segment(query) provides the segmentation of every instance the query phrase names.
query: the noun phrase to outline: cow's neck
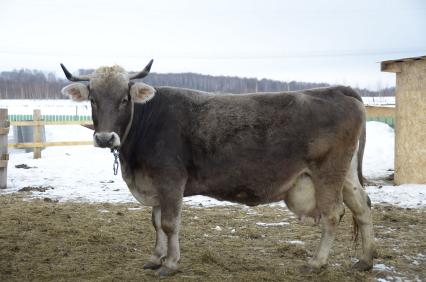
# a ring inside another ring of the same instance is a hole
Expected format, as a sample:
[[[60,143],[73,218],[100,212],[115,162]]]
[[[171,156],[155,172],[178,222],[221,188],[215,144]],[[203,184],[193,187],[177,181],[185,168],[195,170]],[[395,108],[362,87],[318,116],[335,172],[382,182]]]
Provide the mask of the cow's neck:
[[[137,164],[146,152],[146,144],[150,135],[153,133],[149,131],[155,121],[156,110],[154,110],[156,101],[152,101],[156,99],[155,96],[152,100],[142,105],[133,104],[132,122],[129,125],[127,135],[120,148],[120,160],[122,163],[125,162],[127,167],[131,168]]]
[[[134,102],[132,99],[131,104],[131,113],[129,122],[126,127],[125,131],[121,139],[121,144],[124,144],[129,134],[130,130],[132,126],[134,115]]]

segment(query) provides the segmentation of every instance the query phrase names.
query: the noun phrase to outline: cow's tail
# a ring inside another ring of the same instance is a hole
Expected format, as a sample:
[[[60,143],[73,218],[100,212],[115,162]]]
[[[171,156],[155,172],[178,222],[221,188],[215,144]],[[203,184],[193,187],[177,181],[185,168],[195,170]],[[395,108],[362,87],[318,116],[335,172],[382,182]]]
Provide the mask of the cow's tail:
[[[366,120],[364,117],[364,120],[361,133],[360,135],[357,156],[357,172],[359,181],[362,187],[364,187],[364,179],[362,171],[363,165],[363,158],[365,149],[366,141]],[[353,217],[353,239],[355,243],[358,239],[359,235],[359,226],[354,216]],[[368,207],[371,208],[371,201],[368,195],[367,194],[367,199],[366,199]]]
[[[363,159],[366,141],[366,122],[364,121],[362,130],[359,141],[357,156],[357,161],[358,161],[357,165],[357,169],[359,181],[362,187],[363,185],[364,187],[364,180],[362,170]]]

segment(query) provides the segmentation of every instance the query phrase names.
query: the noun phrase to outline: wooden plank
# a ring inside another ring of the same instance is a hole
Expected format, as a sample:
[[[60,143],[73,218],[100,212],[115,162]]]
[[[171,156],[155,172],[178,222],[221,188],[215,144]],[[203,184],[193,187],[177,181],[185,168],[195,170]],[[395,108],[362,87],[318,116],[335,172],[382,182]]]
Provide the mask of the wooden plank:
[[[4,189],[7,188],[7,160],[2,160],[1,162],[2,164],[0,168],[0,189]],[[0,156],[4,157],[8,156],[8,136],[7,134],[3,134],[1,135],[0,136]],[[0,124],[2,128],[4,128],[8,127],[8,109],[0,109]]]
[[[41,112],[39,109],[35,109],[33,112],[33,120],[35,123],[33,133],[33,142],[36,144],[41,142],[41,133],[42,125],[40,125],[41,117]],[[33,152],[33,157],[34,159],[38,159],[41,158],[41,147],[34,147]]]
[[[0,128],[0,135],[8,135],[9,131],[9,127],[2,127],[4,128]]]
[[[79,121],[37,121],[39,122],[33,121],[11,121],[10,124],[14,126],[26,126],[45,125],[93,125],[93,122],[89,120],[83,120]]]
[[[393,107],[387,107],[371,106],[368,105],[364,108],[366,108],[367,117],[395,117],[395,108]]]
[[[384,72],[389,72],[398,73],[402,71],[402,67],[401,62],[381,62],[381,71]]]
[[[17,143],[9,144],[8,147],[11,148],[23,149],[26,148],[39,148],[43,147],[60,146],[67,146],[88,145],[93,145],[93,141],[59,141],[55,142],[50,142],[30,143]]]

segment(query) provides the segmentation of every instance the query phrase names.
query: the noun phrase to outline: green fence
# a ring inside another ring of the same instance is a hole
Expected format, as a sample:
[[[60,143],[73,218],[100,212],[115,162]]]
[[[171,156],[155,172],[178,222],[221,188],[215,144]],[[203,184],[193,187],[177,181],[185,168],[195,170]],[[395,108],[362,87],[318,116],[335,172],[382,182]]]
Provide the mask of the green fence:
[[[367,121],[375,121],[382,122],[387,124],[393,128],[394,128],[395,124],[395,120],[394,117],[367,117]]]
[[[47,121],[91,121],[92,119],[90,115],[85,116],[79,115],[42,115],[42,120]],[[8,115],[8,117],[9,121],[13,122],[14,121],[28,121],[33,119],[33,115]]]

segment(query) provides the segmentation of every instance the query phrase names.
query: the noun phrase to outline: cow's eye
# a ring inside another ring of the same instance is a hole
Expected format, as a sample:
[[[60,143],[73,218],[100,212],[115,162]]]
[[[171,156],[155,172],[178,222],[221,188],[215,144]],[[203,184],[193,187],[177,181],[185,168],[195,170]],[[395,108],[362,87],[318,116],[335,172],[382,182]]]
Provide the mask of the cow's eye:
[[[125,106],[123,105],[127,105],[128,101],[128,98],[126,97],[122,99],[121,104],[121,105]]]
[[[94,99],[92,97],[89,99],[92,106],[94,106],[96,104]]]

